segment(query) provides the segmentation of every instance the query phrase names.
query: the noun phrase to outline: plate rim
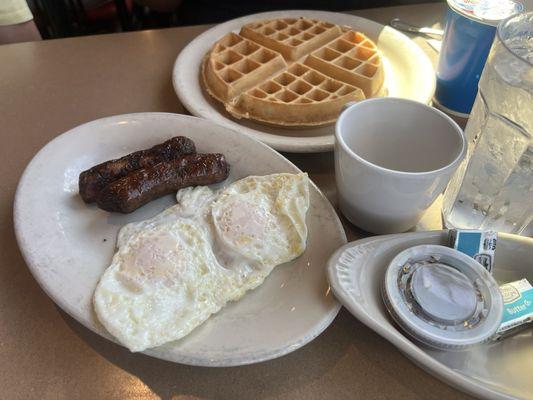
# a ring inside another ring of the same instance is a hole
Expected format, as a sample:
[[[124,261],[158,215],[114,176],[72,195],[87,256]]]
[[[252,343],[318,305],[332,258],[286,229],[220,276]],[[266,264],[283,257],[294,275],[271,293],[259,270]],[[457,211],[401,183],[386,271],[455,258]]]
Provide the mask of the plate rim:
[[[492,386],[485,386],[473,379],[454,370],[427,354],[395,328],[393,332],[375,321],[366,313],[351,299],[351,295],[344,290],[339,282],[339,275],[336,266],[341,254],[347,249],[374,242],[388,242],[402,237],[406,240],[421,238],[438,238],[448,231],[447,229],[429,231],[400,233],[369,237],[349,242],[342,246],[333,253],[328,262],[327,275],[333,292],[339,301],[350,313],[364,324],[393,345],[403,354],[426,372],[432,375],[447,384],[473,396],[497,399],[515,399],[516,397],[508,393],[498,390]],[[497,233],[507,239],[516,240],[512,235]]]
[[[247,15],[215,25],[197,36],[182,49],[176,58],[172,68],[172,82],[174,91],[184,108],[193,115],[199,117],[211,120],[210,112],[206,113],[189,100],[187,94],[183,92],[185,86],[189,85],[185,79],[180,79],[181,64],[187,65],[186,61],[189,56],[206,37],[209,42],[214,43],[219,38],[212,32],[220,30],[229,32],[235,29],[234,25],[240,26],[249,20],[274,18],[310,14],[319,19],[322,14],[324,19],[337,17],[341,15],[357,21],[362,21],[367,24],[374,25],[378,29],[392,32],[404,42],[413,52],[418,54],[417,59],[421,60],[421,69],[431,71],[432,78],[425,97],[425,104],[429,104],[433,97],[436,86],[435,70],[430,59],[414,41],[401,32],[387,25],[356,15],[346,13],[317,10],[297,10],[270,11]],[[239,129],[242,133],[255,138],[279,151],[299,153],[314,153],[332,151],[334,146],[334,134],[329,135],[300,137],[284,136],[267,133],[240,124],[232,120],[227,116],[210,107],[216,113],[220,115],[220,119],[212,120],[216,123],[234,130]],[[217,37],[211,39],[212,35]]]
[[[90,127],[94,125],[107,124],[120,120],[149,119],[155,117],[159,117],[177,120],[183,119],[196,120],[215,126],[220,129],[228,130],[238,134],[238,132],[207,119],[194,116],[164,112],[139,112],[107,116],[79,124],[57,135],[40,148],[32,157],[26,166],[18,181],[13,203],[13,222],[16,241],[23,259],[33,278],[49,298],[63,311],[83,326],[103,338],[110,340],[125,349],[115,338],[104,329],[99,330],[77,318],[76,313],[70,305],[55,296],[52,287],[44,279],[40,279],[37,266],[31,253],[26,246],[26,240],[23,234],[22,210],[21,212],[23,191],[28,184],[29,175],[34,164],[43,153],[57,142],[68,136],[79,134],[79,129]],[[333,297],[335,304],[325,318],[313,329],[311,334],[306,334],[298,341],[279,349],[271,351],[250,353],[246,356],[227,358],[220,362],[216,360],[210,360],[206,357],[190,357],[183,355],[176,357],[165,357],[166,352],[158,353],[152,349],[141,352],[141,354],[172,362],[186,365],[208,367],[225,367],[254,364],[283,356],[292,352],[306,345],[320,335],[333,321],[342,307],[340,303]],[[347,242],[346,233],[334,207],[324,194],[313,181],[309,179],[311,187],[315,189],[317,195],[326,208],[336,217],[331,220],[339,234],[339,238],[343,243]],[[276,158],[280,157],[293,168],[297,171],[303,172],[294,163],[267,145],[250,136],[241,139],[247,140],[259,146]],[[323,267],[326,281],[327,260]]]

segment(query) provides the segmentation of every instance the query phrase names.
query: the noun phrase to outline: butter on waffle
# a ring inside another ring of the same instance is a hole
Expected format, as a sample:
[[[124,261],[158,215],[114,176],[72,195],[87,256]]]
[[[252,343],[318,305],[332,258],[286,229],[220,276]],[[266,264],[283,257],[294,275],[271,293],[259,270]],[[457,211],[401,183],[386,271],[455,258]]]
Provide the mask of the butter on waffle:
[[[238,118],[250,118],[266,123],[285,126],[316,126],[335,122],[344,104],[377,95],[383,83],[383,68],[380,54],[372,41],[362,34],[330,23],[302,18],[288,18],[255,22],[243,26],[239,34],[229,33],[220,39],[205,56],[202,66],[202,76],[204,85],[209,94],[224,104],[228,112]]]

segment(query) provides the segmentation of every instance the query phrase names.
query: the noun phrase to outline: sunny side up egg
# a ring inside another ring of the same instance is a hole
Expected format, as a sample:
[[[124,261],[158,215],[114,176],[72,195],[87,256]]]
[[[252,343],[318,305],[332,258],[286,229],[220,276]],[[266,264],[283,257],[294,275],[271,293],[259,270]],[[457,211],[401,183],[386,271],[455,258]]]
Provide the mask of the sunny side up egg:
[[[110,265],[103,274],[96,288],[93,301],[98,319],[111,334],[132,351],[141,351],[184,337],[218,311],[228,302],[240,299],[246,292],[259,286],[277,265],[293,260],[305,251],[307,236],[306,215],[309,205],[308,174],[284,174],[252,176],[239,180],[215,193],[208,187],[185,188],[177,193],[178,204],[167,209],[150,220],[126,225],[120,230],[117,241],[117,250]]]

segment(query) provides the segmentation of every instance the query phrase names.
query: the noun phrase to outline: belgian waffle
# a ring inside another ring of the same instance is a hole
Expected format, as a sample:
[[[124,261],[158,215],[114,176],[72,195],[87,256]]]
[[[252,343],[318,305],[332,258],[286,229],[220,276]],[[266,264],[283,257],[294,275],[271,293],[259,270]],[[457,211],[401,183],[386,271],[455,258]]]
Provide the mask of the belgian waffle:
[[[238,34],[232,32],[219,39],[205,57],[202,67],[202,74],[204,85],[210,95],[222,102],[229,113],[238,118],[249,118],[270,124],[286,126],[316,126],[335,122],[344,104],[377,95],[383,83],[383,69],[381,56],[375,44],[363,34],[330,23],[303,18],[293,19],[280,19],[254,22],[243,26]]]

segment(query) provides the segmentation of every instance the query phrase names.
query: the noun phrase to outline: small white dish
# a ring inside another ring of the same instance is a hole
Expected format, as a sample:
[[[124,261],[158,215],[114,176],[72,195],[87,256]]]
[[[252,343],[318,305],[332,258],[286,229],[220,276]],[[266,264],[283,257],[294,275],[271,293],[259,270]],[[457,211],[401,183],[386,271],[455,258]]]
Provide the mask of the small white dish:
[[[148,204],[128,215],[105,212],[83,202],[78,194],[78,176],[80,172],[100,162],[157,144],[177,135],[185,135],[194,140],[199,152],[223,152],[231,166],[231,172],[226,184],[249,175],[263,175],[280,172],[299,173],[299,169],[277,152],[254,139],[202,119],[182,115],[162,113],[140,113],[109,117],[81,125],[59,136],[46,145],[31,161],[20,180],[15,199],[14,219],[17,241],[28,267],[45,292],[65,311],[88,328],[109,339],[114,340],[97,321],[92,304],[93,292],[101,275],[111,262],[118,230],[127,223],[150,218],[175,202],[175,196],[169,195]],[[332,206],[315,185],[310,184],[310,206],[307,216],[309,232],[307,248],[303,255],[292,262],[277,267],[260,287],[246,294],[240,301],[230,304],[185,338],[147,351],[148,355],[180,363],[205,366],[229,366],[253,363],[278,357],[298,349],[320,334],[332,321],[341,307],[329,291],[325,270],[330,253],[346,242],[344,230]]]
[[[497,343],[480,345],[467,351],[457,352],[446,352],[419,345],[400,330],[389,315],[382,300],[380,286],[386,269],[392,259],[400,252],[410,247],[423,244],[448,245],[448,230],[410,233],[372,237],[349,243],[337,250],[330,259],[328,267],[328,277],[334,294],[349,311],[361,321],[389,341],[427,372],[457,388],[478,397],[496,399],[531,398],[533,391],[533,329],[529,328]],[[533,272],[531,268],[533,257],[533,239],[507,234],[499,234],[496,251],[493,276],[501,284],[523,278],[533,281]]]
[[[215,122],[256,138],[276,149],[282,151],[303,153],[329,151],[333,150],[334,136],[334,125],[316,128],[289,129],[264,125],[250,120],[238,120],[231,117],[218,102],[205,93],[200,84],[200,69],[203,58],[215,42],[225,34],[232,31],[238,33],[242,25],[256,20],[282,18],[296,18],[302,16],[348,26],[365,34],[376,43],[383,55],[385,71],[385,81],[384,86],[389,96],[407,98],[427,104],[431,101],[435,88],[435,74],[430,60],[415,42],[395,29],[354,15],[321,11],[297,10],[286,10],[251,15],[235,19],[216,26],[201,34],[182,50],[175,62],[172,76],[174,88],[182,104],[194,115],[209,119]]]

